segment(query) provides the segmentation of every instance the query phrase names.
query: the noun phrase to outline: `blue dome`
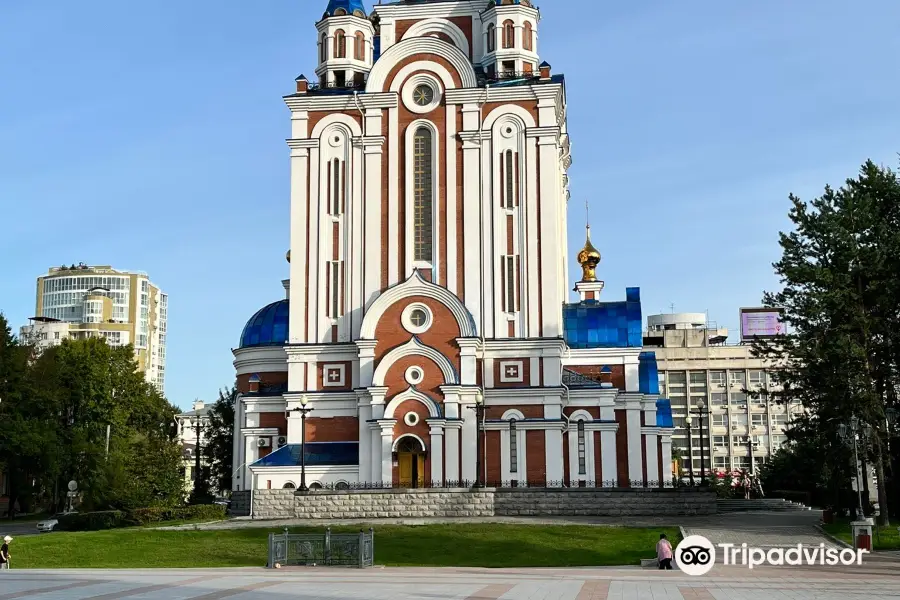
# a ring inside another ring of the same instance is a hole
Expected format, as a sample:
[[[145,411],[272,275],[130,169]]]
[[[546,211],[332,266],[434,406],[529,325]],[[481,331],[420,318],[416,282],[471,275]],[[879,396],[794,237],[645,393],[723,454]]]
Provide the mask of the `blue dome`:
[[[288,341],[289,309],[289,301],[285,299],[271,304],[261,309],[248,321],[243,330],[241,337],[240,348],[244,348],[264,346],[282,346]]]
[[[331,16],[350,15],[365,17],[366,13],[362,0],[329,0],[323,19]]]

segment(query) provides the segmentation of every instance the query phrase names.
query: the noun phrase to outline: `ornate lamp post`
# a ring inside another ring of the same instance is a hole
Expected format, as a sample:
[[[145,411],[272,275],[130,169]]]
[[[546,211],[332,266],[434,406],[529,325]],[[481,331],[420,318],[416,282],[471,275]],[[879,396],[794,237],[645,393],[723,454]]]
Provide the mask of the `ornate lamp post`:
[[[482,441],[481,424],[485,411],[484,398],[483,393],[479,390],[476,395],[475,400],[475,405],[474,409],[476,414],[476,479],[474,487],[479,488],[485,487],[482,481]]]
[[[305,452],[306,448],[305,421],[307,414],[314,410],[313,408],[308,408],[308,399],[305,394],[300,397],[300,407],[293,409],[293,412],[299,412],[301,416],[301,482],[298,491],[303,492],[309,491],[306,481],[306,474],[305,469],[306,465]]]
[[[692,424],[693,420],[689,411],[685,421],[687,427],[688,439],[688,455],[689,477],[690,485],[695,486],[692,449]]]
[[[699,428],[701,452],[700,461],[701,481],[701,485],[707,484],[705,462],[705,446],[703,422],[706,406],[704,401],[701,399],[696,402],[698,410],[693,414],[697,414],[699,419]],[[689,411],[689,415],[693,411]]]

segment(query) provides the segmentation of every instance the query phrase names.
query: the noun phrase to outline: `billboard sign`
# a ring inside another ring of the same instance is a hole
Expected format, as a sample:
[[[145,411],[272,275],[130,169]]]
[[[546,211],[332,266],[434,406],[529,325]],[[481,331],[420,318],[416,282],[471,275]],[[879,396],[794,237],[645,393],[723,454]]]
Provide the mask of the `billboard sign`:
[[[755,338],[771,338],[785,333],[785,328],[780,310],[776,308],[742,308],[740,311],[741,333],[741,339],[743,341]]]

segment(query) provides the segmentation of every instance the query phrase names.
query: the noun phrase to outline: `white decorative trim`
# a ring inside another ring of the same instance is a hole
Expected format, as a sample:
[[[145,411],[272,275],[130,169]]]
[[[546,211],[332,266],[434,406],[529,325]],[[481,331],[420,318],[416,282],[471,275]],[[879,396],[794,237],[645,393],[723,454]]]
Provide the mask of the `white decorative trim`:
[[[501,420],[509,421],[514,419],[518,421],[524,421],[525,419],[523,413],[518,410],[514,409],[510,409],[505,412],[501,418]]]
[[[524,361],[499,361],[500,378],[500,382],[505,383],[524,383]],[[507,367],[517,367],[517,375],[513,376],[507,375]]]
[[[323,388],[332,387],[342,387],[346,386],[346,365],[342,364],[323,364],[322,369],[322,384]],[[338,379],[332,380],[330,377],[329,371],[333,372],[334,370],[338,371],[339,375]]]
[[[343,125],[351,137],[358,137],[362,136],[362,130],[358,122],[347,114],[333,113],[323,118],[316,124],[311,133],[310,137],[316,139],[320,139],[328,127]]]
[[[384,415],[385,420],[395,419],[394,415],[397,408],[404,402],[408,400],[416,400],[425,406],[429,412],[429,418],[441,418],[441,413],[440,408],[434,400],[429,396],[411,387],[405,391],[391,399],[385,408]]]
[[[483,130],[488,131],[492,130],[494,123],[505,116],[513,116],[518,118],[524,125],[524,129],[528,130],[536,127],[534,116],[526,109],[518,105],[511,104],[498,107],[493,110],[485,117],[484,121]]]
[[[417,73],[404,82],[401,97],[404,106],[413,113],[424,115],[433,111],[440,105],[443,99],[443,85],[437,78],[428,73]],[[431,102],[425,105],[420,105],[415,102],[414,93],[417,88],[424,85],[431,89],[433,96]]]
[[[417,22],[406,31],[401,41],[414,37],[424,37],[431,33],[443,33],[452,39],[457,48],[469,56],[469,42],[462,30],[455,24],[447,19],[439,18],[428,18]]]
[[[404,377],[407,383],[411,385],[417,385],[421,383],[424,378],[424,373],[421,367],[415,365],[410,367],[405,371]]]
[[[422,303],[413,303],[405,307],[401,315],[401,322],[404,328],[410,333],[417,335],[428,331],[434,323],[434,317],[430,308],[426,305]],[[411,321],[412,313],[417,310],[422,310],[426,315],[426,322],[422,325],[416,325]]]
[[[404,415],[403,420],[405,424],[412,427],[417,425],[420,421],[418,414],[414,412],[409,412]]]
[[[447,60],[458,71],[463,88],[477,88],[477,79],[472,65],[467,56],[458,48],[439,39],[426,37],[417,37],[402,41],[390,47],[383,53],[370,72],[365,93],[376,93],[384,91],[387,84],[387,77],[398,63],[404,59],[425,53],[437,55]]]
[[[374,339],[375,330],[385,311],[396,302],[406,297],[417,296],[422,296],[434,299],[445,305],[453,314],[460,328],[460,337],[469,338],[477,337],[473,318],[471,314],[455,295],[445,288],[438,285],[424,280],[418,272],[414,271],[405,281],[388,289],[377,298],[364,317],[360,334],[362,339]]]
[[[576,422],[580,419],[586,422],[593,422],[594,420],[593,416],[585,410],[578,410],[574,412],[567,419],[571,422]]]
[[[391,447],[391,452],[396,452],[398,446],[400,441],[405,438],[410,437],[416,439],[421,445],[423,451],[428,451],[428,446],[424,442],[421,437],[415,434],[410,433],[406,433],[398,437],[393,443]]]
[[[421,343],[417,338],[413,336],[408,343],[394,349],[382,358],[373,376],[373,386],[383,386],[387,372],[396,361],[407,356],[423,356],[430,359],[440,368],[443,375],[445,384],[459,384],[456,372],[449,359],[435,349]]]

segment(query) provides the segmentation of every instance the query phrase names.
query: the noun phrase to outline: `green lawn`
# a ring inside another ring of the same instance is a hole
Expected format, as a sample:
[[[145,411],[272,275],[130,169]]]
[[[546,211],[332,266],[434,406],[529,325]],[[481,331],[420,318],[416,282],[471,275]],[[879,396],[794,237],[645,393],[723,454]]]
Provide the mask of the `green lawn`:
[[[651,529],[619,527],[505,525],[498,524],[461,524],[455,525],[403,526],[375,526],[375,564],[390,566],[439,566],[540,567],[638,565],[641,558],[653,558],[659,534],[665,531],[674,545],[681,539],[677,528]],[[248,529],[213,531],[161,531],[146,529],[128,529],[99,532],[73,533],[59,532],[16,539],[11,549],[13,568],[160,568],[265,566],[268,534],[273,529]],[[322,528],[292,528],[291,533],[322,533]],[[333,532],[357,532],[359,528],[333,528]]]
[[[900,534],[897,529],[898,523],[891,526],[878,528],[877,534],[873,530],[873,548],[878,551],[900,550]],[[832,524],[823,525],[823,529],[833,536],[849,544],[852,544],[850,521],[849,519],[841,519]]]

